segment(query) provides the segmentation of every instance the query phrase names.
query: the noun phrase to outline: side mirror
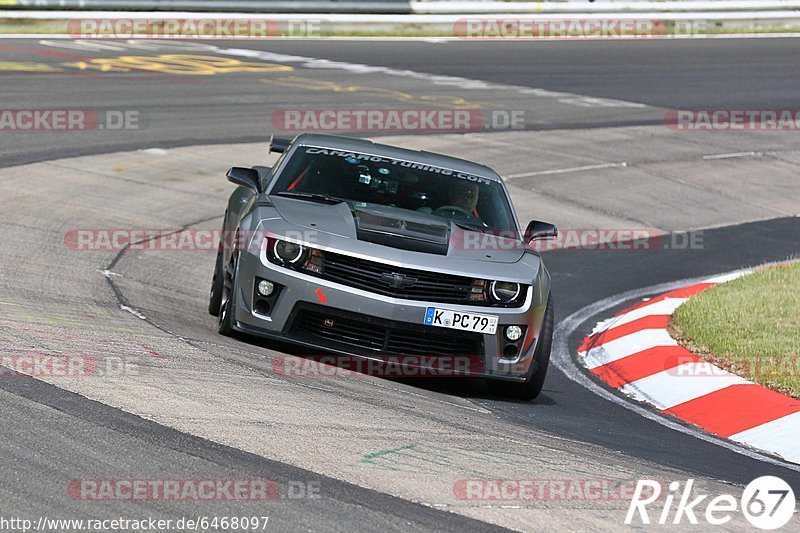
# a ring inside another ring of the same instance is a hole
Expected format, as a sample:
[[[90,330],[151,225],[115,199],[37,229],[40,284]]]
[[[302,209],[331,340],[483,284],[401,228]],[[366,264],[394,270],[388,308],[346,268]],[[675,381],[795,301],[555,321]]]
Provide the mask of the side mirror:
[[[554,238],[558,236],[558,231],[555,225],[544,222],[533,220],[528,225],[525,232],[525,242],[529,244],[537,240],[543,239]]]
[[[270,139],[269,148],[269,152],[282,153],[288,148],[291,143],[291,139],[279,138],[273,135]]]
[[[257,194],[261,192],[260,187],[260,180],[258,172],[251,168],[233,167],[228,170],[227,175],[228,180],[235,184],[248,188]]]

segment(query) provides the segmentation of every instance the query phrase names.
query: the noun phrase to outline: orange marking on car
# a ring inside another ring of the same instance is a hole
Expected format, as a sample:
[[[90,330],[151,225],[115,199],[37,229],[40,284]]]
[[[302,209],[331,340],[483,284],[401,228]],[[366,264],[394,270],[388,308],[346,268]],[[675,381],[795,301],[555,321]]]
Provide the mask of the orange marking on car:
[[[320,303],[325,304],[327,300],[327,296],[325,295],[321,289],[317,288],[315,292],[316,296]]]

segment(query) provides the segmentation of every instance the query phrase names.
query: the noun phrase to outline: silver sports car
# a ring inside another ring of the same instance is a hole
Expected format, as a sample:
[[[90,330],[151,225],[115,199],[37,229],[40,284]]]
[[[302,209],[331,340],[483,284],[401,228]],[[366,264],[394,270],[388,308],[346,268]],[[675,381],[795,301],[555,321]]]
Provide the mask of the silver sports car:
[[[285,341],[304,347],[312,355],[331,353],[364,361],[391,362],[406,368],[435,369],[439,375],[487,377],[503,394],[530,400],[540,394],[548,367],[553,329],[553,304],[550,297],[550,276],[531,242],[556,236],[555,226],[534,220],[522,232],[503,180],[489,167],[451,157],[332,135],[302,134],[291,140],[271,139],[270,151],[282,153],[273,167],[231,168],[226,176],[238,186],[228,201],[210,294],[209,313],[219,317],[219,332],[226,336],[239,332]]]

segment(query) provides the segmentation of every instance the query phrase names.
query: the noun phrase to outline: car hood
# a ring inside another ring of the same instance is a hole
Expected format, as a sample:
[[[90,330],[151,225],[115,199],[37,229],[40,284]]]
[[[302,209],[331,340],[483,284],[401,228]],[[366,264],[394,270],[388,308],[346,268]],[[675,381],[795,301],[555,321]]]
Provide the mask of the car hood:
[[[297,227],[372,244],[454,258],[488,262],[513,263],[518,261],[526,251],[521,241],[463,228],[441,217],[391,207],[372,204],[352,203],[329,204],[276,196],[271,196],[271,200],[274,207],[285,221]]]

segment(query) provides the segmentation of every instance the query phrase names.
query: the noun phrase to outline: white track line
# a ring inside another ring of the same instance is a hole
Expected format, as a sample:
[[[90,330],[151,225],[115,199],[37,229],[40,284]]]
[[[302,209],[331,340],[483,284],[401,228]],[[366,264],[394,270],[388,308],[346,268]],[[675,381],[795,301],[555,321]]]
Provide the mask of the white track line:
[[[749,151],[745,152],[740,152],[720,154],[708,155],[701,156],[703,160],[715,160],[728,159],[748,157],[761,157],[765,154],[762,152]]]
[[[643,104],[629,101],[592,97],[571,93],[508,84],[492,83],[487,81],[455,76],[442,75],[373,65],[332,60],[241,48],[218,48],[215,52],[219,54],[271,62],[295,64],[308,69],[345,71],[351,74],[373,74],[420,80],[439,86],[454,87],[464,90],[510,91],[523,95],[554,99],[560,103],[582,107],[595,107],[644,108],[649,106]]]
[[[550,170],[538,171],[507,175],[505,179],[512,179],[536,176],[559,174],[601,169],[608,168],[628,167],[628,162],[615,162],[613,163],[608,163],[575,167]]]

